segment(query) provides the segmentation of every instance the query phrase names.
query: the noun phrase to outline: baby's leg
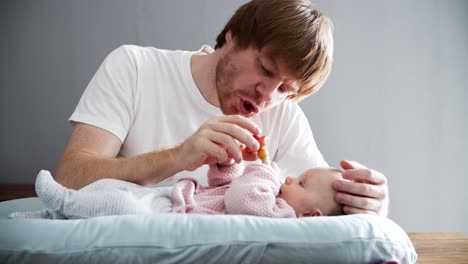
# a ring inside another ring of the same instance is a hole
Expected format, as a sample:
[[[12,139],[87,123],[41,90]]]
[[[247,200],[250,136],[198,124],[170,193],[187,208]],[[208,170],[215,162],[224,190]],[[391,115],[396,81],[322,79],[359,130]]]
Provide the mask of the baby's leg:
[[[25,218],[46,219],[66,219],[63,216],[49,209],[45,209],[43,210],[35,211],[31,211],[15,212],[8,215],[8,218],[12,219]]]
[[[133,213],[133,208],[131,195],[116,189],[109,189],[103,184],[91,184],[78,191],[68,189],[57,183],[49,172],[41,171],[37,177],[36,182],[36,191],[39,197],[46,207],[63,215],[69,218],[87,218],[102,215]]]
[[[79,190],[79,192],[91,192],[107,190],[113,190],[109,191],[109,195],[115,195],[110,193],[111,192],[117,192],[120,190],[121,197],[112,198],[118,200],[121,205],[127,205],[115,208],[119,211],[113,211],[113,214],[146,214],[167,213],[171,211],[173,205],[171,197],[172,187],[146,187],[129,182],[113,179],[101,179]]]
[[[43,170],[39,172],[39,173],[36,179],[35,187],[37,195],[42,202],[47,208],[60,212],[63,207],[64,198],[71,193],[76,192],[76,191],[68,189],[59,184],[53,179],[52,175],[47,171]]]
[[[92,183],[84,187],[79,190],[81,192],[91,192],[100,190],[111,189],[118,189],[130,191],[135,192],[141,192],[142,190],[146,190],[148,189],[144,187],[133,183],[120,180],[119,180],[107,178],[106,179],[102,179]]]
[[[168,212],[172,204],[167,191],[159,191],[158,188],[152,189],[146,188],[135,184],[122,181],[106,179],[98,181],[83,188],[78,191],[68,189],[57,183],[48,172],[41,171],[36,180],[36,191],[38,195],[48,208],[54,210],[68,218],[87,218],[96,216],[111,215],[134,214],[153,214],[157,213]]]
[[[94,192],[76,192],[66,197],[64,201],[63,214],[69,218],[86,218],[98,216],[111,215],[138,214],[142,214],[146,215],[171,212],[172,203],[169,197],[164,195],[157,191],[149,192],[143,192],[135,193],[124,190],[116,189],[107,189]]]
[[[88,218],[97,216],[131,214],[138,214],[145,213],[144,206],[139,204],[134,194],[117,189],[103,189],[105,190],[83,192],[79,191],[65,197],[63,207],[63,214],[69,218]]]

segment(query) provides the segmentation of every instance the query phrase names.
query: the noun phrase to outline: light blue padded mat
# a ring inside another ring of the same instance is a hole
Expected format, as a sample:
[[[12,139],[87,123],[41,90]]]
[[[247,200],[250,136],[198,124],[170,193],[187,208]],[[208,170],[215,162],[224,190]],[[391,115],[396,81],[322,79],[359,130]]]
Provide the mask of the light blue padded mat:
[[[415,263],[417,257],[413,246],[404,230],[388,218],[368,215],[355,215],[331,217],[313,217],[297,219],[278,219],[239,215],[204,215],[182,214],[138,215],[109,216],[78,220],[23,219],[4,219],[8,214],[15,211],[37,210],[43,208],[37,197],[0,203],[0,263],[379,263],[393,259],[401,263]]]

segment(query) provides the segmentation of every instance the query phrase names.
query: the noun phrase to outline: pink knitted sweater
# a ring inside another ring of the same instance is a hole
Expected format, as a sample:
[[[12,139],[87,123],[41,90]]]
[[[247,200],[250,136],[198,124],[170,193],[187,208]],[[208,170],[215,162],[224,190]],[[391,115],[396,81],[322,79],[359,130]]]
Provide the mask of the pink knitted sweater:
[[[244,168],[244,164],[236,164],[231,166],[219,167],[216,165],[210,165],[208,173],[208,187],[200,186],[198,182],[194,179],[188,178],[180,179],[174,186],[172,192],[173,212],[180,213],[223,214],[241,214],[281,218],[294,218],[296,215],[292,207],[289,206],[284,199],[277,197],[281,185],[278,174],[278,169],[264,164],[250,164]]]

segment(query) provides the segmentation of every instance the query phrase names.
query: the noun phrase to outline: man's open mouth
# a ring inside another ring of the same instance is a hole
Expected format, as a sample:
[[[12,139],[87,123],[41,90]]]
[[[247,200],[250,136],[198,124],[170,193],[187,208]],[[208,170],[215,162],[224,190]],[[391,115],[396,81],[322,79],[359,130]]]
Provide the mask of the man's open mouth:
[[[241,99],[240,105],[239,108],[239,113],[244,116],[249,116],[253,114],[258,112],[258,108],[254,104],[249,101],[243,100]]]

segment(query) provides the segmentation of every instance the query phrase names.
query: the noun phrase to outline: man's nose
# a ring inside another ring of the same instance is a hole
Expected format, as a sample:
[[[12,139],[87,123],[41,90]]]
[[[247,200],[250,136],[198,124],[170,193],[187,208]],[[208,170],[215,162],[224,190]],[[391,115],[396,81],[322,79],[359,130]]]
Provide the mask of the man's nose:
[[[279,86],[282,84],[281,81],[275,80],[267,80],[258,85],[257,91],[258,90],[262,96],[262,99],[267,102],[273,101],[272,100],[274,95]]]

